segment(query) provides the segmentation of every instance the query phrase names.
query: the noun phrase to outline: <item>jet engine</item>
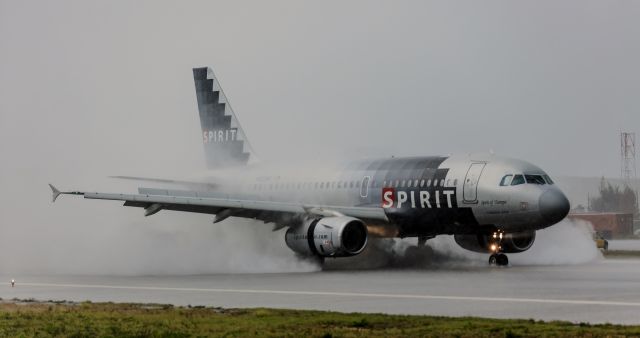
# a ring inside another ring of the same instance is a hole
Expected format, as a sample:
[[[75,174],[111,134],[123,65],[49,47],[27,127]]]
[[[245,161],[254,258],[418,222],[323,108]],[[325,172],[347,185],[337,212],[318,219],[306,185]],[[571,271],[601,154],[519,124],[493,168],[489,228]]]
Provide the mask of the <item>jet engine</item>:
[[[504,234],[500,243],[501,252],[506,253],[518,253],[528,250],[533,245],[535,238],[535,231],[525,231],[527,232],[509,233]],[[476,234],[474,235],[455,235],[454,238],[458,245],[467,250],[483,253],[492,253],[496,250],[492,250],[491,246],[497,242],[494,238],[492,234]]]
[[[285,236],[285,241],[288,247],[295,252],[307,256],[336,257],[344,257],[356,255],[363,251],[367,243],[368,234],[365,224],[360,220],[355,218],[343,216],[304,220],[300,225],[288,229]]]

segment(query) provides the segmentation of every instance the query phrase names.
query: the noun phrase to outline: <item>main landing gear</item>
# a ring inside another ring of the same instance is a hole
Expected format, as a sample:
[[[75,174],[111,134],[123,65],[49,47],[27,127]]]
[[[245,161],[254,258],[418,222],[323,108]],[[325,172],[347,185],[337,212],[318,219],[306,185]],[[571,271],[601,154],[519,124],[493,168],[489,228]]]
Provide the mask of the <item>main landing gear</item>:
[[[501,244],[503,237],[503,231],[497,231],[492,234],[491,238],[491,242],[489,248],[492,253],[489,258],[489,265],[496,266],[506,266],[509,264],[508,257],[502,252],[502,248]]]

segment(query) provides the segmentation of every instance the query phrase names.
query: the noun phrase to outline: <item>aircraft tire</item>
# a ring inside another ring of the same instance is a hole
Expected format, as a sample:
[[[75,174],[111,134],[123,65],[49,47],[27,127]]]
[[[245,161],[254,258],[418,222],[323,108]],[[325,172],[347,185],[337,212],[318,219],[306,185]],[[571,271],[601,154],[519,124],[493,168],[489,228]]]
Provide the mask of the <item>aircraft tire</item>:
[[[495,254],[493,254],[489,256],[489,265],[493,266],[497,265],[497,255]]]
[[[507,266],[509,263],[507,255],[503,254],[500,254],[496,255],[496,262],[498,266]]]

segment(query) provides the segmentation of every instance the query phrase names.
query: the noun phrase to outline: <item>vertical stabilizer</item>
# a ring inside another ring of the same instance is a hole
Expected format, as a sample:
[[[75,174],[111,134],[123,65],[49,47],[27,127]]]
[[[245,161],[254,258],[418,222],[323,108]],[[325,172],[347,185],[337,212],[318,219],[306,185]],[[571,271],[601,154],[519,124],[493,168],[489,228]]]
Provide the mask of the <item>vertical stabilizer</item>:
[[[201,134],[204,145],[206,162],[209,169],[219,169],[246,165],[253,156],[253,152],[244,132],[222,89],[218,80],[210,67],[193,68],[194,79],[201,126]]]

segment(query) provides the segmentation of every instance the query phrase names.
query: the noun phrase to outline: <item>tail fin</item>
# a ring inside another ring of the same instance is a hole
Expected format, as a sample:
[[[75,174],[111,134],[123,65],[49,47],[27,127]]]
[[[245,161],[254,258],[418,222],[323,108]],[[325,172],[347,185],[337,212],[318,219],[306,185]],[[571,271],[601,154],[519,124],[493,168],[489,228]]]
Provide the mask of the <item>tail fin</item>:
[[[254,154],[242,128],[225,95],[217,78],[210,67],[193,68],[194,80],[202,132],[207,168],[212,169],[218,169],[246,165]]]

